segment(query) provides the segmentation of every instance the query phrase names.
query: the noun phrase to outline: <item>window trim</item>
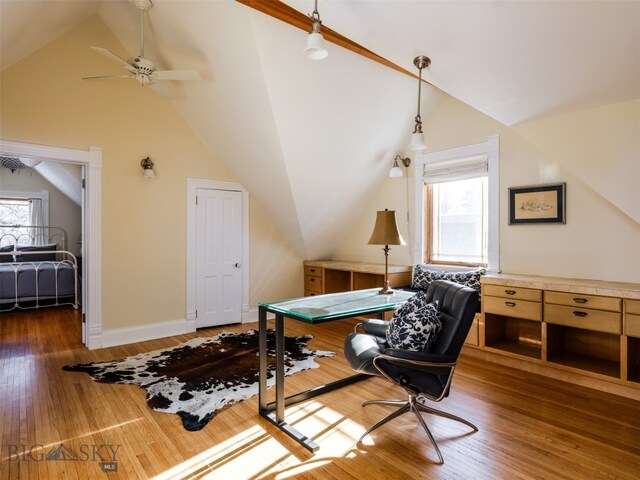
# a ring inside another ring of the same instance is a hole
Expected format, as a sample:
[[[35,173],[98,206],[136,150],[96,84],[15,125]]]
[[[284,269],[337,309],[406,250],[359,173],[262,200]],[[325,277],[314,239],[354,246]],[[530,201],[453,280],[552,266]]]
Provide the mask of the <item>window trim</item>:
[[[411,257],[414,264],[424,263],[425,240],[424,235],[425,196],[424,192],[425,186],[422,173],[426,163],[438,162],[477,155],[487,155],[488,177],[488,265],[487,270],[493,272],[500,272],[499,251],[499,135],[496,134],[488,137],[486,142],[430,153],[420,152],[416,154],[412,198],[412,215],[415,221],[411,223],[412,253]]]

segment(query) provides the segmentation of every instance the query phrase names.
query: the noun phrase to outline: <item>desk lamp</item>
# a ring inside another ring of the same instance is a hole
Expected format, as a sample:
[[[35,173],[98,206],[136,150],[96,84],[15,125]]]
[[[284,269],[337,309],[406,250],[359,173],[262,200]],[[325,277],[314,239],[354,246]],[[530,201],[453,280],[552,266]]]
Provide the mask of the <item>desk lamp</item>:
[[[393,290],[389,287],[388,274],[388,263],[389,245],[406,245],[398,230],[394,211],[386,209],[383,211],[377,211],[377,215],[374,229],[368,244],[371,245],[384,245],[383,249],[385,256],[385,266],[384,285],[378,294],[393,294]]]

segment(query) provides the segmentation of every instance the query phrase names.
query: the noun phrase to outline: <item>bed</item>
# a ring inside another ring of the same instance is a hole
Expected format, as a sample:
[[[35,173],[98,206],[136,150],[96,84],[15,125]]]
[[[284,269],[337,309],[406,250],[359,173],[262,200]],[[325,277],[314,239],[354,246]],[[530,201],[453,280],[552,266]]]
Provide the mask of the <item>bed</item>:
[[[27,309],[54,306],[70,305],[77,309],[79,305],[79,282],[78,261],[74,254],[67,250],[67,244],[64,230],[58,227],[47,227],[23,225],[0,225],[0,313],[18,309]]]

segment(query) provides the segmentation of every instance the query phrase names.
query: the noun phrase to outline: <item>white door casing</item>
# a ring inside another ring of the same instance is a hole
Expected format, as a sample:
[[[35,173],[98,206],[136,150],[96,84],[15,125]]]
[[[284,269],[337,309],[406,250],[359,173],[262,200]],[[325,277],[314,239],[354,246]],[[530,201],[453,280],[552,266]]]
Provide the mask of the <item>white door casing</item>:
[[[249,192],[240,184],[236,182],[227,182],[202,178],[187,177],[187,184],[187,305],[185,316],[187,323],[186,330],[193,333],[196,329],[196,236],[197,221],[196,216],[196,199],[198,189],[228,190],[242,193],[242,257],[240,261],[242,266],[242,322],[256,321],[253,317],[257,312],[250,311],[249,305]]]
[[[241,322],[242,318],[241,312],[242,244],[242,193],[237,191],[205,189],[197,189],[196,229],[196,323],[198,328]]]
[[[0,153],[4,155],[70,163],[85,166],[85,174],[86,188],[84,194],[83,259],[83,311],[86,315],[86,322],[83,326],[83,341],[89,349],[102,348],[101,287],[101,219],[102,175],[102,148],[91,146],[86,150],[82,150],[9,141],[0,139]]]

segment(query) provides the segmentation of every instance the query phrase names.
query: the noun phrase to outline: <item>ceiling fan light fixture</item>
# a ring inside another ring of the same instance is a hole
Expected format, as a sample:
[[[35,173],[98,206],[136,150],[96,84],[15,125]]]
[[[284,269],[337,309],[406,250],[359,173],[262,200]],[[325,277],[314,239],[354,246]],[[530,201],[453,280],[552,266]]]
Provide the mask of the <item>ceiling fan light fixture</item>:
[[[315,0],[315,7],[313,12],[308,16],[312,21],[312,29],[307,38],[306,47],[304,51],[307,58],[313,60],[320,60],[326,58],[328,55],[328,51],[326,48],[324,39],[321,32],[321,26],[322,22],[317,9],[317,0]]]

